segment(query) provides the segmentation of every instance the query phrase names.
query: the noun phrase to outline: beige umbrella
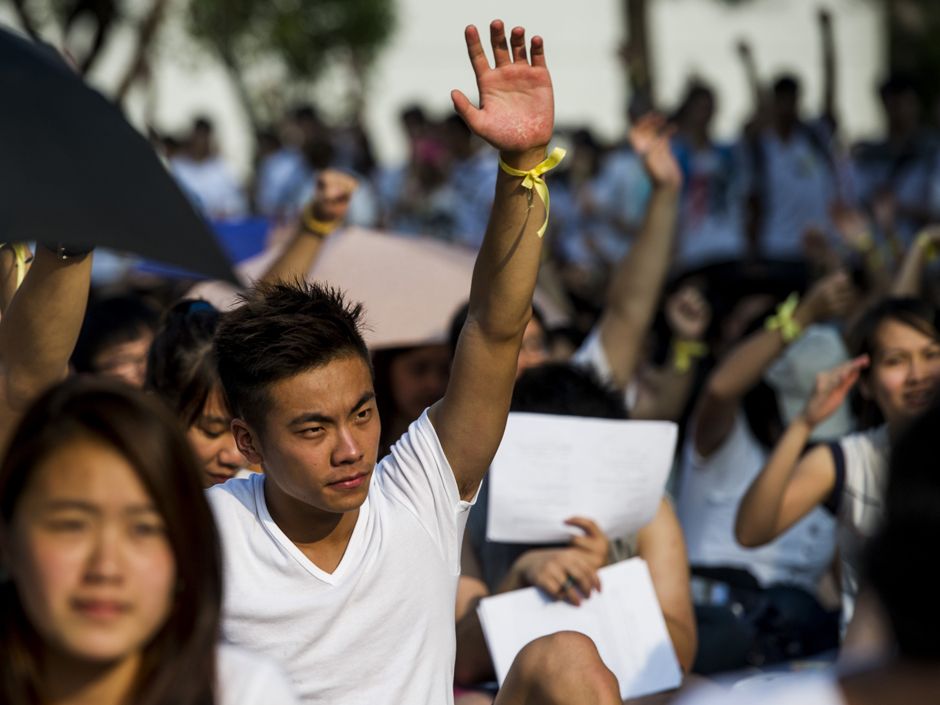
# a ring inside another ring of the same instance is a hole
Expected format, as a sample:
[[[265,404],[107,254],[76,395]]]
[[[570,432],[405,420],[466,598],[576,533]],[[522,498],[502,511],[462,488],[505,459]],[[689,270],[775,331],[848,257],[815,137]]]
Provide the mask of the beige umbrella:
[[[308,276],[312,280],[328,283],[342,289],[350,300],[363,302],[366,312],[366,342],[374,349],[446,342],[452,317],[468,298],[476,251],[431,238],[403,236],[359,228],[348,228],[328,239]],[[221,282],[201,283],[189,292],[189,296],[204,298],[224,310],[236,304],[237,289]],[[269,250],[239,265],[238,272],[246,283],[261,276],[278,254],[279,248]],[[541,290],[537,290],[535,300],[550,326],[565,322],[566,318],[560,308]]]

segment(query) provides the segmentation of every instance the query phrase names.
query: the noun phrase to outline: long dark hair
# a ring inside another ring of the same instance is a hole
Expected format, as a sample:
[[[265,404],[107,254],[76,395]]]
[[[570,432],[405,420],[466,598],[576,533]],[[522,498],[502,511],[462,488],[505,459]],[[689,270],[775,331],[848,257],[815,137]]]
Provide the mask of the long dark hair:
[[[892,451],[890,474],[885,496],[885,517],[883,523],[868,545],[866,568],[868,578],[888,617],[902,658],[927,664],[940,664],[940,642],[935,638],[940,626],[940,604],[937,600],[934,559],[936,546],[940,538],[940,475],[937,471],[936,452],[937,431],[940,426],[940,405],[936,405],[915,421],[901,434]]]
[[[940,322],[937,310],[925,301],[915,298],[886,298],[871,306],[853,326],[848,336],[849,347],[852,357],[867,354],[874,364],[874,358],[877,351],[876,334],[882,323],[891,320],[906,325],[935,340],[940,341]],[[884,417],[873,401],[864,398],[858,394],[852,396],[853,409],[860,420],[863,428],[870,428],[884,423]],[[872,365],[862,371],[862,379],[870,378]]]
[[[203,409],[210,394],[215,387],[221,388],[213,351],[213,338],[220,319],[220,312],[204,300],[184,300],[172,307],[166,314],[149,351],[145,385],[159,394],[176,413],[184,428],[188,428],[195,423]]]
[[[113,382],[73,378],[49,390],[28,410],[14,434],[0,468],[0,525],[9,530],[16,508],[37,466],[54,450],[79,438],[90,438],[106,444],[128,459],[166,525],[167,536],[175,558],[178,594],[166,622],[145,647],[132,699],[135,705],[212,705],[216,670],[215,659],[219,631],[222,584],[221,553],[218,534],[200,483],[200,467],[175,419],[158,400]],[[9,705],[33,705],[39,702],[41,641],[25,614],[16,585],[10,580],[0,583],[0,650],[4,660],[0,670],[0,701]]]

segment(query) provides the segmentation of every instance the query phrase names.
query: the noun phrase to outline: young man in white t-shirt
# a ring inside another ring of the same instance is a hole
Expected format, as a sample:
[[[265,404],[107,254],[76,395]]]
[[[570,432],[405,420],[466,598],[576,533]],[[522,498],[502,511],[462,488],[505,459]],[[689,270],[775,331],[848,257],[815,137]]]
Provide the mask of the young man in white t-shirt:
[[[523,179],[502,169],[498,175],[492,215],[474,272],[468,318],[460,338],[446,395],[418,419],[381,463],[376,464],[380,431],[368,352],[360,334],[360,307],[346,304],[339,293],[316,285],[264,284],[245,295],[245,304],[225,316],[217,333],[216,350],[220,375],[234,418],[232,426],[238,447],[250,462],[262,465],[266,474],[217,486],[208,492],[223,539],[226,567],[224,630],[227,639],[268,653],[284,665],[304,701],[320,703],[449,703],[453,701],[454,604],[459,568],[459,549],[468,511],[504,431],[522,336],[529,317],[542,246],[538,231],[548,215],[539,192],[526,189]],[[528,172],[544,160],[553,125],[553,95],[541,38],[532,38],[530,64],[522,28],[513,29],[508,43],[501,21],[490,26],[496,68],[489,67],[475,27],[467,28],[466,41],[480,92],[479,110],[458,90],[452,94],[455,107],[473,131],[499,150],[504,166]],[[519,655],[497,702],[619,703],[617,683],[586,636],[564,633],[531,644]]]

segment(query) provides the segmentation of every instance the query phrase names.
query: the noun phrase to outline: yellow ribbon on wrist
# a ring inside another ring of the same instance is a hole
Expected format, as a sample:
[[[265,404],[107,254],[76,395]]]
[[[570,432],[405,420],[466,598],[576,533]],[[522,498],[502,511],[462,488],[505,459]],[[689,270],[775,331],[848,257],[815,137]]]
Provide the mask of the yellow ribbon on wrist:
[[[326,221],[319,220],[312,215],[312,210],[309,206],[302,211],[301,221],[305,230],[309,233],[322,238],[327,236],[337,229],[340,223],[340,220]]]
[[[696,340],[691,340],[675,339],[672,344],[673,356],[673,364],[676,371],[680,373],[686,373],[691,369],[693,361],[704,357],[709,351],[709,347],[703,342]]]
[[[511,176],[523,177],[522,186],[530,191],[530,195],[536,193],[545,206],[545,220],[537,232],[539,238],[543,237],[548,225],[549,211],[549,192],[548,187],[542,175],[555,168],[562,160],[567,152],[563,149],[556,146],[544,160],[531,169],[526,171],[513,168],[507,164],[500,157],[499,165],[502,170]]]
[[[26,265],[32,261],[32,254],[25,243],[0,243],[0,248],[9,247],[14,254],[14,265],[16,269],[16,288],[18,289],[25,278],[26,272]]]
[[[916,239],[916,244],[922,251],[927,262],[932,262],[940,256],[940,249],[932,240],[930,236],[927,232],[921,232]]]
[[[802,332],[802,326],[794,319],[794,314],[799,303],[799,295],[794,292],[782,303],[777,307],[775,315],[768,317],[765,323],[766,330],[779,330],[783,341],[787,343],[791,342],[800,336]]]

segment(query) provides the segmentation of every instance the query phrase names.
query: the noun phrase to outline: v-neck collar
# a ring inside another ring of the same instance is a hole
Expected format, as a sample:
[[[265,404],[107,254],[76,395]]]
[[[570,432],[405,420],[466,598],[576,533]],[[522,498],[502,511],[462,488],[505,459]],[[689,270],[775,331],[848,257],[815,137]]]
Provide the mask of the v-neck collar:
[[[265,478],[263,474],[255,484],[254,492],[257,510],[263,526],[269,535],[287,551],[289,555],[309,573],[322,582],[332,585],[339,585],[352,568],[348,567],[359,562],[365,546],[364,535],[370,509],[370,504],[368,495],[359,509],[359,514],[343,555],[335,570],[331,574],[318,566],[291,541],[271,517],[264,496],[264,486]]]

